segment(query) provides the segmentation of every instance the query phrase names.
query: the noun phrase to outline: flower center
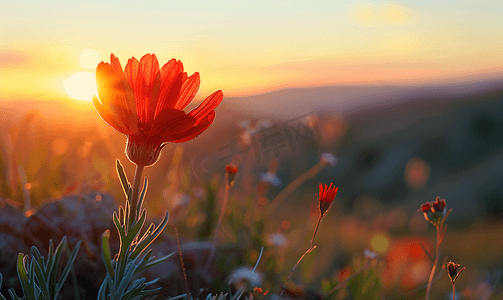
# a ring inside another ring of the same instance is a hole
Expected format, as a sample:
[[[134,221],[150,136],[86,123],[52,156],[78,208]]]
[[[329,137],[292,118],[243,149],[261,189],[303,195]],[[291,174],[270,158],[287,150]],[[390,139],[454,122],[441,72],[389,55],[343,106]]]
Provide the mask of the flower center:
[[[139,122],[138,126],[138,130],[144,137],[148,137],[151,129],[152,128],[152,124],[145,122]]]

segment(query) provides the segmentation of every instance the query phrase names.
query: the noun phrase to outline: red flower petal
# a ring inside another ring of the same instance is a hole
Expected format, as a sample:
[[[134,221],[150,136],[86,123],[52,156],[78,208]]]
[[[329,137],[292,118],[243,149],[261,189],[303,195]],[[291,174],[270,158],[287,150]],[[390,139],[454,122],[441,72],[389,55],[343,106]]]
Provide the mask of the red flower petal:
[[[330,186],[325,185],[325,188],[323,188],[323,186],[320,182],[319,189],[319,201],[321,201],[330,203],[330,202],[334,201],[335,198],[338,190],[338,187],[333,186],[332,188],[333,183],[330,184]]]
[[[136,106],[134,94],[132,89],[126,77],[119,60],[114,54],[111,54],[110,61],[111,59],[111,64],[114,70],[115,75],[121,82],[121,84],[127,94],[126,102],[127,108],[129,112],[129,115],[134,114],[136,117]]]
[[[417,211],[427,212],[431,210],[431,206],[429,202],[425,202],[427,203],[422,204],[419,210]]]
[[[184,77],[183,82],[178,100],[174,106],[174,108],[179,109],[184,109],[194,98],[199,88],[200,84],[200,77],[198,71],[191,76],[187,78],[184,72],[185,79]]]
[[[154,123],[154,127],[152,131],[152,135],[157,135],[164,142],[168,142],[172,140],[176,136],[194,127],[195,120],[191,117],[187,115],[182,111],[173,109],[171,108],[167,108],[160,113],[158,119],[157,117]]]
[[[196,119],[196,125],[200,122],[205,119],[207,115],[215,109],[221,102],[223,98],[223,94],[221,90],[219,90],[206,98],[198,107],[191,111],[188,114]]]
[[[137,107],[137,112],[138,116],[142,122],[149,123],[153,120],[158,100],[161,81],[159,71],[159,65],[155,55],[145,54],[139,62],[138,73],[135,84],[133,88],[135,95]]]
[[[199,124],[173,138],[175,139],[170,142],[178,143],[185,142],[193,139],[199,135],[207,129],[212,123],[215,117],[215,112],[211,111],[204,120],[200,120]]]
[[[174,108],[179,98],[180,91],[182,86],[183,68],[183,64],[175,59],[172,59],[162,67],[160,71],[160,76],[161,83],[157,105],[154,118],[165,108]]]
[[[121,80],[121,76],[120,73],[116,72],[110,64],[101,62],[97,67],[96,72],[96,76],[98,92],[101,103],[108,114],[112,114],[125,125],[132,134],[136,131],[136,114],[128,107],[128,102],[134,101],[134,97],[130,88],[126,80]]]
[[[124,134],[129,135],[131,134],[131,131],[124,126],[123,126],[121,121],[119,120],[118,119],[117,115],[110,113],[105,106],[101,104],[96,96],[93,97],[93,102],[99,114],[102,118],[102,119],[116,130]]]

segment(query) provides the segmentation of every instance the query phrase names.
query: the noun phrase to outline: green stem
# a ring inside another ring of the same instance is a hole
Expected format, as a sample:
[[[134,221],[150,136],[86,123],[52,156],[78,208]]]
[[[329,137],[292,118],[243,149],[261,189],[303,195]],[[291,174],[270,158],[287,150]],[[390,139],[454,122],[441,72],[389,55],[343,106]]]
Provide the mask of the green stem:
[[[144,166],[137,165],[135,171],[134,179],[134,183],[132,188],[132,192],[131,199],[127,199],[126,201],[130,201],[129,214],[127,217],[125,226],[126,236],[128,236],[133,223],[137,220],[136,209],[138,202],[138,198],[140,186],[141,179]],[[131,244],[127,245],[122,239],[121,242],[116,269],[116,279],[114,282],[115,288],[117,288],[121,281],[125,271],[128,259],[130,252],[129,253]]]
[[[435,258],[431,272],[429,278],[426,293],[425,300],[429,300],[429,296],[433,279],[436,269],[436,267],[438,263],[440,242],[440,236],[441,234],[439,225],[437,225],[436,228],[437,233]]]
[[[128,228],[131,228],[132,223],[136,221],[138,217],[136,213],[137,211],[138,199],[140,191],[140,185],[144,166],[141,166],[137,165],[135,171],[133,188],[132,193],[130,212],[129,213]]]

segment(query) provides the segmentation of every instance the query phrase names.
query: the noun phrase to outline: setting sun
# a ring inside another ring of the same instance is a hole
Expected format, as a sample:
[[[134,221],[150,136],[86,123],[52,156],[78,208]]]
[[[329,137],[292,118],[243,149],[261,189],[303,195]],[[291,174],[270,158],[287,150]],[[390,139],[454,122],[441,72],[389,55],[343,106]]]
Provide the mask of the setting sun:
[[[98,95],[95,76],[95,72],[78,72],[63,80],[63,85],[66,92],[69,96],[77,100],[92,101],[92,96]],[[80,55],[80,65],[85,68],[95,70],[100,61],[99,52],[95,50],[87,48],[82,51]]]
[[[95,73],[89,72],[78,72],[63,80],[63,85],[66,92],[69,96],[73,98],[78,100],[91,101],[93,96],[98,95],[96,83]]]

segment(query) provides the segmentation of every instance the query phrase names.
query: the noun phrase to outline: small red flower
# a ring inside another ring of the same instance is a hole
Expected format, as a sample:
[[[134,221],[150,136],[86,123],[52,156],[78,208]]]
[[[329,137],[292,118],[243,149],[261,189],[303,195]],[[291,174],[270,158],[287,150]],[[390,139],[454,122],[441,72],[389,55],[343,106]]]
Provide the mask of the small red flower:
[[[423,203],[418,211],[418,212],[422,212],[424,214],[424,218],[431,223],[436,226],[438,226],[440,221],[442,220],[445,215],[445,212],[444,212],[446,204],[445,199],[441,199],[437,196],[435,201]]]
[[[417,211],[427,212],[431,211],[431,206],[429,202],[425,202],[427,203],[422,204],[420,209]]]
[[[163,144],[167,142],[179,143],[188,141],[198,136],[210,126],[215,117],[215,108],[221,103],[223,96],[222,91],[218,91],[207,97],[198,107],[186,114],[184,110],[193,99],[199,87],[200,79],[197,72],[189,77],[183,70],[183,64],[179,61],[172,59],[161,68],[155,55],[147,54],[139,61],[134,57],[129,59],[124,71],[118,59],[111,53],[111,63],[101,62],[97,67],[96,76],[99,98],[93,97],[94,104],[101,117],[116,130],[128,136],[126,152],[129,159],[136,164],[142,166],[149,166],[156,162]]]
[[[335,198],[338,190],[338,187],[333,186],[332,188],[333,183],[330,184],[330,186],[325,185],[325,188],[323,188],[323,186],[320,182],[319,187],[319,201],[320,201],[331,203]]]
[[[320,219],[328,209],[330,205],[334,200],[336,196],[338,189],[339,188],[331,185],[333,185],[331,182],[330,186],[325,185],[325,188],[320,182],[319,189],[319,207],[321,215]]]
[[[238,168],[236,165],[232,164],[228,164],[227,166],[226,164],[226,170],[227,174],[228,184],[231,185],[233,184],[237,171],[238,173]]]
[[[226,164],[226,172],[232,174],[234,174],[238,172],[238,168],[237,166],[232,164],[228,164],[227,166]]]
[[[441,199],[439,198],[441,197],[437,196],[435,202],[432,202],[432,205],[435,211],[435,212],[439,212],[439,213],[443,212],[446,205],[445,199]]]

